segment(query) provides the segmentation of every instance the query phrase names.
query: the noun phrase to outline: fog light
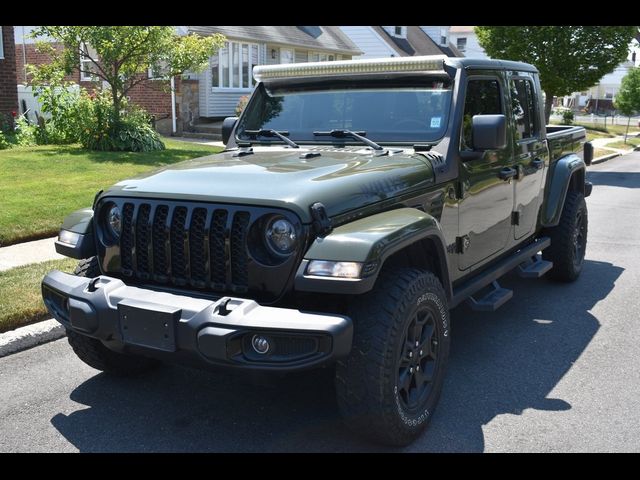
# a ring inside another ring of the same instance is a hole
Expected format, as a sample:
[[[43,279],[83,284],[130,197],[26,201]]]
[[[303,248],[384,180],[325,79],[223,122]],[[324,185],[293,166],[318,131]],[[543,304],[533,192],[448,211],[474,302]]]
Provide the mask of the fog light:
[[[269,341],[266,337],[259,335],[254,335],[251,342],[253,349],[259,354],[267,354],[270,349],[270,345]]]

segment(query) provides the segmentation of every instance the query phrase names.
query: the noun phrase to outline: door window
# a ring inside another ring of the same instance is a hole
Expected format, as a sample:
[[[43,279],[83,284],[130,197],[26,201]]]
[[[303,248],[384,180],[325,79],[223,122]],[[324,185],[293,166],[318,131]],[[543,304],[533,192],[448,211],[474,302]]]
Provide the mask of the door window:
[[[511,82],[511,91],[512,113],[514,119],[516,140],[519,141],[537,137],[538,131],[535,119],[536,113],[534,101],[534,91],[532,81],[525,79],[513,79]]]
[[[470,80],[467,85],[464,114],[463,119],[463,126],[461,138],[461,150],[473,150],[472,133],[472,119],[474,115],[493,114],[503,114],[499,83],[497,79],[478,79],[476,80]]]

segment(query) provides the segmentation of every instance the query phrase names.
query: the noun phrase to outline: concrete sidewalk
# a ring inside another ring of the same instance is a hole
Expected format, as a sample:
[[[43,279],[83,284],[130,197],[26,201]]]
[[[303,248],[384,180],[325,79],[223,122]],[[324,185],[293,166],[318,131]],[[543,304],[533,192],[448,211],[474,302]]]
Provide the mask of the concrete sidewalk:
[[[56,253],[54,243],[57,237],[44,239],[35,241],[27,242],[0,248],[0,272],[16,267],[50,260],[67,258]]]
[[[171,136],[166,138],[173,140],[190,143],[203,144],[201,145],[215,146],[223,148],[226,146],[222,141],[216,141],[204,139],[181,137],[175,137]]]

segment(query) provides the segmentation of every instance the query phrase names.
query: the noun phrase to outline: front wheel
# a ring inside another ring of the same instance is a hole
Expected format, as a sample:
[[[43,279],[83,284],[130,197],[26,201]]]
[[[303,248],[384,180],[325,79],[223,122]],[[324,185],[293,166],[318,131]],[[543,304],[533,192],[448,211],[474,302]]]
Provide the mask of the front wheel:
[[[421,434],[430,420],[441,393],[450,345],[449,315],[445,293],[440,281],[433,273],[409,268],[384,271],[372,292],[356,299],[351,312],[355,327],[352,351],[346,360],[338,362],[336,372],[336,385],[339,407],[347,425],[360,434],[384,444],[402,446],[410,443]]]

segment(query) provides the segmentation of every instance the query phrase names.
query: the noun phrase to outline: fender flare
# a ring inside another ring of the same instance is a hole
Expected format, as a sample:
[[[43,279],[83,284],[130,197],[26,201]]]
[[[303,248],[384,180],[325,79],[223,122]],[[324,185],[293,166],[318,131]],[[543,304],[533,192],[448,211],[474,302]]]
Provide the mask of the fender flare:
[[[93,210],[90,206],[73,212],[65,217],[61,227],[61,232],[64,230],[78,235],[75,244],[71,244],[63,242],[59,239],[55,241],[55,248],[57,253],[71,258],[80,259],[85,259],[97,254],[94,237],[93,226]]]
[[[446,246],[439,222],[433,216],[414,208],[401,208],[372,215],[349,223],[333,229],[331,234],[316,239],[309,248],[296,274],[294,286],[295,290],[322,293],[357,294],[364,293],[372,289],[385,261],[392,255],[418,241],[429,239],[435,245],[438,257],[439,273],[448,299],[452,296],[446,251]],[[329,277],[309,276],[304,273],[310,260],[347,261],[363,263],[363,276],[358,279],[349,279]]]
[[[541,213],[541,225],[544,227],[551,227],[556,226],[559,222],[567,193],[571,182],[574,175],[580,175],[578,187],[583,194],[585,193],[585,185],[586,165],[583,160],[575,154],[569,154],[556,162],[552,171],[548,188],[545,197],[545,201]]]

